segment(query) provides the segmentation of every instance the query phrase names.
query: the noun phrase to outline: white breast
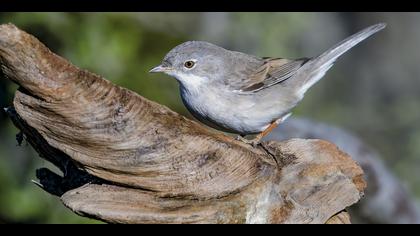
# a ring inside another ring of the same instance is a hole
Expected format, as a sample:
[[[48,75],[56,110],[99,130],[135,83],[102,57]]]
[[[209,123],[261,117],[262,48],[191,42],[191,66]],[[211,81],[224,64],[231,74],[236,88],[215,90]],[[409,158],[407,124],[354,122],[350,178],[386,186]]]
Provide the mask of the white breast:
[[[203,88],[199,86],[195,87],[189,86],[188,89],[181,85],[180,90],[182,99],[185,105],[188,109],[197,119],[206,124],[219,130],[242,134],[249,134],[258,133],[264,130],[269,125],[273,118],[273,116],[266,112],[258,109],[254,101],[250,97],[227,92],[224,93],[219,90],[215,91],[208,88]]]

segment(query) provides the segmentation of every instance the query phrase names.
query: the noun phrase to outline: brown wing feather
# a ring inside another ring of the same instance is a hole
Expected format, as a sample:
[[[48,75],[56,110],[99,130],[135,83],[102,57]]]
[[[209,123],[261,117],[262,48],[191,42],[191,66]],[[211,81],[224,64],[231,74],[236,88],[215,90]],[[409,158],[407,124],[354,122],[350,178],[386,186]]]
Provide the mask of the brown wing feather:
[[[252,81],[252,84],[247,85],[240,89],[240,91],[249,92],[255,92],[281,82],[289,78],[304,64],[310,59],[304,58],[293,60],[286,59],[282,58],[267,58],[263,58],[264,62],[263,65],[256,69],[254,73],[249,77],[249,81]]]

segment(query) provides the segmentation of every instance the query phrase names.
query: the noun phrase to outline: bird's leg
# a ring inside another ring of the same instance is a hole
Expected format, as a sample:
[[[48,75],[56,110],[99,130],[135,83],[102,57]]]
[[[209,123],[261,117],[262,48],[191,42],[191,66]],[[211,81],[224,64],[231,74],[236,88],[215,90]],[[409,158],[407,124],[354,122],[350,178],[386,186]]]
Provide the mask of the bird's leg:
[[[279,123],[276,121],[274,122],[273,122],[263,131],[257,135],[254,139],[250,140],[249,140],[245,138],[244,139],[244,135],[238,135],[236,138],[236,140],[241,141],[248,144],[253,145],[251,146],[255,147],[259,144],[260,140],[275,128],[277,127]]]
[[[260,143],[261,139],[271,132],[274,129],[278,126],[280,122],[276,121],[275,121],[271,123],[265,130],[260,133],[253,139],[251,141],[253,145],[254,146],[255,146]]]
[[[292,113],[288,113],[288,114],[277,120],[271,123],[267,128],[257,135],[254,139],[250,140],[248,140],[242,137],[243,136],[238,136],[237,139],[238,140],[242,141],[255,147],[260,143],[261,139],[271,132],[274,129],[281,123],[288,118],[291,114]]]

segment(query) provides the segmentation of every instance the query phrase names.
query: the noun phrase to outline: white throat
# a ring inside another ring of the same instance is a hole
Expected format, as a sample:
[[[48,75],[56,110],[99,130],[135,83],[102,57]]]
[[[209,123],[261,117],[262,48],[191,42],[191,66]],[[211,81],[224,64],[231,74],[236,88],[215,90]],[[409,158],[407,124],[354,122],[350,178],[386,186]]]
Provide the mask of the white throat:
[[[202,77],[190,74],[182,73],[169,73],[169,75],[175,77],[186,89],[193,90],[197,90],[209,80],[205,77]]]

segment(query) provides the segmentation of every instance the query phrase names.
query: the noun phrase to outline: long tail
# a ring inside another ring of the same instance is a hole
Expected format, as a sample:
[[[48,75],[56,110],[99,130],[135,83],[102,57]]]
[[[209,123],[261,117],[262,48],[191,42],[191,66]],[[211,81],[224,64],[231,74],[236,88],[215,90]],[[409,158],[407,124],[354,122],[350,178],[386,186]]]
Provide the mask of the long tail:
[[[362,41],[370,36],[386,27],[386,23],[379,23],[366,28],[351,36],[342,41],[331,48],[319,56],[314,58],[309,61],[294,75],[296,84],[295,85],[297,89],[297,93],[303,96],[303,95],[308,89],[322,78],[325,74],[332,66],[338,57],[339,57]]]

